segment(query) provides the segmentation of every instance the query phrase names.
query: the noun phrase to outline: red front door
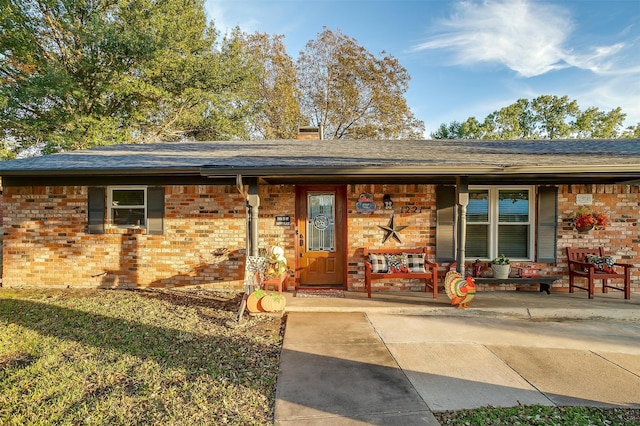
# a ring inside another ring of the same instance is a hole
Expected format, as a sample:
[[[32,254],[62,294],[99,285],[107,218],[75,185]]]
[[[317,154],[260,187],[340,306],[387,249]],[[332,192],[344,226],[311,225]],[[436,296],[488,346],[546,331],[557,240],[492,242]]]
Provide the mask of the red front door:
[[[296,193],[297,275],[298,286],[321,286],[346,287],[345,255],[346,245],[346,186],[296,186]]]

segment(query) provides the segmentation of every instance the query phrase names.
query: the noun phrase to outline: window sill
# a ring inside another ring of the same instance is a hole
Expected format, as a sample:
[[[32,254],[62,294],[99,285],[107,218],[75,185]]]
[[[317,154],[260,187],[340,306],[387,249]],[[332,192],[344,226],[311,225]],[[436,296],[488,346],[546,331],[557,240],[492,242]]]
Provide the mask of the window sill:
[[[147,229],[145,228],[133,227],[129,228],[119,227],[108,227],[105,231],[106,234],[110,234],[133,235],[147,235]]]

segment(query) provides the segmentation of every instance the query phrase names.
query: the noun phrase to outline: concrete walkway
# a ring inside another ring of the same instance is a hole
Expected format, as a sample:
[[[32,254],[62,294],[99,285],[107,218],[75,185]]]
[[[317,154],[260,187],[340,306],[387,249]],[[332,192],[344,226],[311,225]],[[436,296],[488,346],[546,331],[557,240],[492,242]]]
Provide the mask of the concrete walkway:
[[[288,315],[276,392],[275,424],[318,425],[328,424],[349,425],[438,425],[432,412],[489,406],[544,405],[575,405],[640,407],[640,296],[626,302],[616,293],[588,300],[585,294],[515,292],[479,292],[467,311],[450,307],[446,296],[436,300],[419,293],[374,295],[370,300],[358,293],[348,293],[346,298],[301,298],[287,292]]]

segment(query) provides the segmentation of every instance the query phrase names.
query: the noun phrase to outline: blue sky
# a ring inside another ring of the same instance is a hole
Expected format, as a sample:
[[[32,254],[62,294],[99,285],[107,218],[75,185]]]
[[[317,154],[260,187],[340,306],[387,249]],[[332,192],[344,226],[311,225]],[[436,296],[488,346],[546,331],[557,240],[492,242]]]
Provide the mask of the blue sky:
[[[577,101],[582,110],[592,106],[607,111],[619,106],[627,116],[624,127],[640,123],[640,0],[483,0],[452,1],[446,0],[205,0],[205,7],[216,28],[223,33],[238,25],[243,31],[283,35],[288,53],[295,60],[308,41],[314,39],[325,28],[341,31],[376,56],[383,51],[396,57],[411,75],[410,89],[405,96],[416,117],[424,121],[427,135],[444,122],[462,121],[473,115],[481,121],[489,114],[522,98],[532,99],[540,95],[566,96]]]

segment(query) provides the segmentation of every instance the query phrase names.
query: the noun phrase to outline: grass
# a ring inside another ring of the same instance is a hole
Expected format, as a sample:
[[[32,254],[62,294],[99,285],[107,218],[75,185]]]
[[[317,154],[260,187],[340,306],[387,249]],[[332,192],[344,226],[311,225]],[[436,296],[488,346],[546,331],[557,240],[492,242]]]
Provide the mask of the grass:
[[[0,289],[0,425],[40,424],[45,425],[107,425],[156,424],[171,425],[242,424],[272,424],[279,355],[282,343],[282,317],[248,317],[237,327],[227,327],[227,323],[235,321],[240,295],[215,294],[211,292],[92,290],[22,290]]]
[[[284,327],[283,318],[270,316],[246,316],[239,326],[233,328],[241,295],[198,290],[184,291],[156,290],[24,290],[0,289],[0,425],[116,425],[154,424],[171,425],[205,425],[209,424],[262,425],[272,424],[277,374]],[[523,406],[510,408],[484,408],[451,412],[434,412],[435,417],[444,425],[640,425],[640,410],[616,408]]]
[[[433,413],[442,425],[490,425],[500,426],[504,425],[577,426],[632,426],[640,424],[640,410],[635,409],[617,408],[573,407],[555,407],[535,405],[506,408],[497,408],[493,407],[447,412]]]

